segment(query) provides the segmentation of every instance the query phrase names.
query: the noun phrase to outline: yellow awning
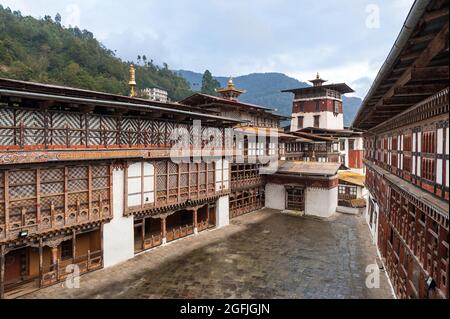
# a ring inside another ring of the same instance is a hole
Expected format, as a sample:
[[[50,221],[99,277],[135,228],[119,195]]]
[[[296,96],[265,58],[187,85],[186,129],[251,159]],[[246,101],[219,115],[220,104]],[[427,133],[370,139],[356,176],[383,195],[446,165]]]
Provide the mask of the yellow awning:
[[[355,185],[363,187],[365,186],[365,176],[357,173],[344,171],[345,172],[339,172],[338,175],[338,179]]]

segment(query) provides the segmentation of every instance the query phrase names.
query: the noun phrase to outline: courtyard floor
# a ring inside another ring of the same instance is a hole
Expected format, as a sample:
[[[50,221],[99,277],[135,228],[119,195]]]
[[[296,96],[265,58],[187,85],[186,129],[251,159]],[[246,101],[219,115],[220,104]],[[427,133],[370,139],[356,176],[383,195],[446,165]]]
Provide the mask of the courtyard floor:
[[[25,296],[22,298],[290,298],[393,298],[390,287],[384,272],[380,271],[380,287],[371,289],[366,287],[366,267],[371,264],[381,263],[377,256],[375,245],[371,243],[369,231],[362,217],[338,214],[329,220],[284,215],[272,210],[262,210],[233,219],[230,226],[217,230],[209,231],[145,252],[126,262],[116,266],[87,274],[80,278],[80,288],[67,288],[62,284],[46,288]]]

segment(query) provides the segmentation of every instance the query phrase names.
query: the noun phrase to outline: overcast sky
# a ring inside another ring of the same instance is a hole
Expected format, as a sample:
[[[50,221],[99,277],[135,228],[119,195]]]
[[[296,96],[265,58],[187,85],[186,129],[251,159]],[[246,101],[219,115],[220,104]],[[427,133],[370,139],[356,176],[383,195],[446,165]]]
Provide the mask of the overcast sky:
[[[208,68],[214,75],[235,76],[258,72],[281,72],[303,81],[310,79],[319,71],[322,77],[333,82],[348,82],[356,91],[356,95],[363,97],[385,59],[395,40],[414,1],[408,0],[213,0],[0,0],[0,4],[13,10],[20,10],[22,14],[40,17],[61,13],[63,25],[75,25],[93,32],[96,38],[110,49],[117,50],[117,55],[125,60],[136,60],[136,56],[144,54],[158,63],[167,62],[171,69],[183,69],[201,72]]]

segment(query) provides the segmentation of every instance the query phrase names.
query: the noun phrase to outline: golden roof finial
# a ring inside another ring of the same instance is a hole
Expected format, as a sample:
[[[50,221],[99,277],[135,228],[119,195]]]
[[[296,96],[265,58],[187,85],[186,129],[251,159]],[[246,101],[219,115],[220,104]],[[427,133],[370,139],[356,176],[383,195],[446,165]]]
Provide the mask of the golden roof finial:
[[[227,84],[229,88],[235,87],[234,86],[233,79],[230,75],[229,81],[228,79],[228,84]]]
[[[316,79],[320,79],[320,76],[318,71],[317,74]]]
[[[135,96],[136,83],[135,74],[135,68],[133,64],[131,64],[129,70],[129,83],[128,83],[130,87],[130,96],[133,97]]]

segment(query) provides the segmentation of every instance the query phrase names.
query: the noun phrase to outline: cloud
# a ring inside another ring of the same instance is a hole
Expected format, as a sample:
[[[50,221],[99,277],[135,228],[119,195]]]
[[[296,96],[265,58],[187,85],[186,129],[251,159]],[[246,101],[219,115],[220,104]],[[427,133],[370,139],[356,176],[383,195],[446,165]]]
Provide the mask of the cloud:
[[[65,14],[63,22],[64,25],[75,27],[76,26],[80,26],[80,22],[81,12],[80,7],[76,4],[75,3],[71,3],[66,6],[65,10]]]
[[[165,0],[136,0],[132,2],[89,0],[0,0],[3,5],[8,5],[15,10],[38,17],[48,14],[53,16],[60,11],[64,25],[72,24],[91,31],[105,45],[112,50],[117,50],[117,55],[125,60],[135,60],[138,54],[143,54],[159,63],[167,62],[172,69],[186,69],[201,72],[208,68],[214,75],[235,76],[255,72],[282,72],[302,80],[308,79],[318,71],[332,82],[344,81],[354,86],[359,96],[363,96],[367,90],[369,79],[373,79],[392,46],[414,0],[331,0],[325,1],[303,0],[226,0]],[[380,9],[380,28],[367,28],[367,7],[371,4],[377,4]]]

